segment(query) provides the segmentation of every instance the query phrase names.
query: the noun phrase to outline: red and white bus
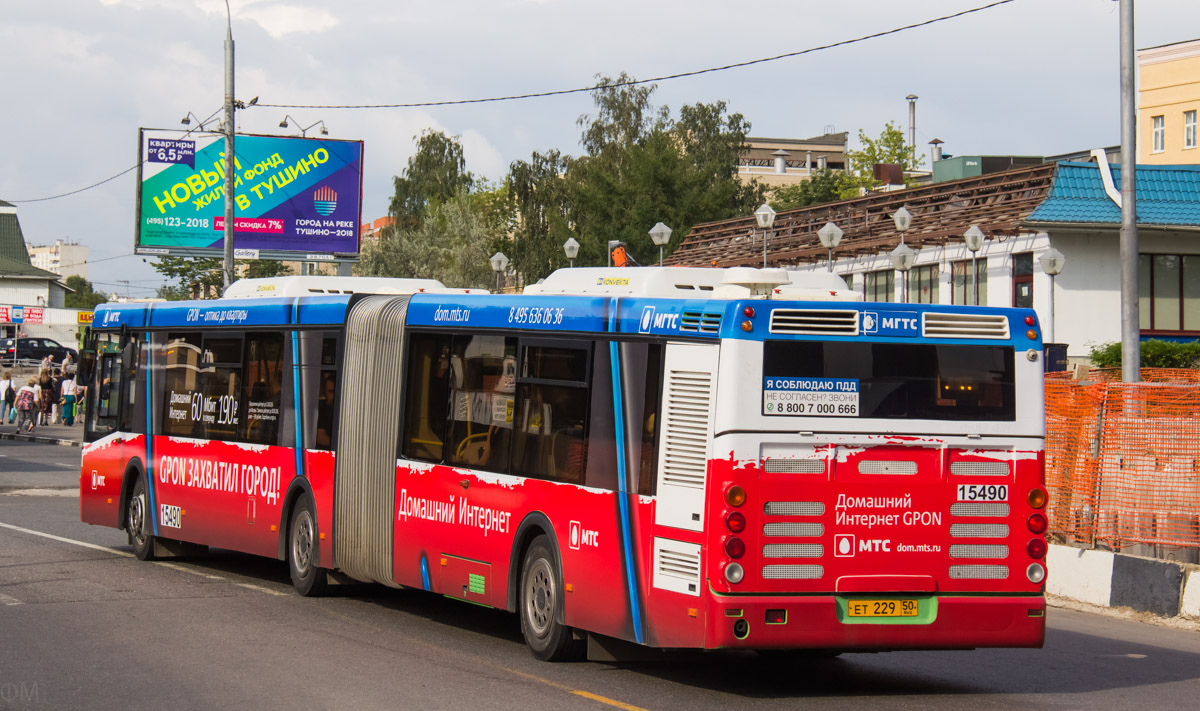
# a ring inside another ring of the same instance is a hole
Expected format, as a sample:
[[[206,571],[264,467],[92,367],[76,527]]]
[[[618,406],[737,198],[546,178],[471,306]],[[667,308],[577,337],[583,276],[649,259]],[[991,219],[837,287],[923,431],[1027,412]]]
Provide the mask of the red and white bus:
[[[431,282],[292,277],[237,282],[220,301],[101,305],[95,314],[92,374],[80,486],[83,521],[125,529],[139,558],[176,554],[192,545],[211,546],[288,560],[295,589],[308,596],[346,579],[419,589],[515,612],[533,655],[555,661],[589,650],[595,657],[644,647],[848,651],[1042,646],[1045,619],[1042,350],[1040,329],[1032,310],[863,302],[835,276],[755,269],[563,269],[521,295],[466,293]]]

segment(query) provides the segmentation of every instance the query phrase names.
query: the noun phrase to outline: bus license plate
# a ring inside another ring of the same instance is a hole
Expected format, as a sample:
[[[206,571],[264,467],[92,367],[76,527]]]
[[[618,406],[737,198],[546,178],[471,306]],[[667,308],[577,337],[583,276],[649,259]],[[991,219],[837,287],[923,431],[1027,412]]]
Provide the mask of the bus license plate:
[[[888,599],[886,600],[849,600],[848,605],[848,617],[916,617],[918,613],[917,601],[913,599]]]
[[[970,485],[957,485],[957,497],[959,502],[1008,502],[1008,485],[982,485],[970,484]]]

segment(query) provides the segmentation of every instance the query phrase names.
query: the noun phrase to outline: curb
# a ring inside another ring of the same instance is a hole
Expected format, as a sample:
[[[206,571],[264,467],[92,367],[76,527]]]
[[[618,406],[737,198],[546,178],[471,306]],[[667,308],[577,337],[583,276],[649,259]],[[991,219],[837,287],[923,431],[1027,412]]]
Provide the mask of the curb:
[[[40,436],[9,433],[0,433],[0,439],[26,441],[37,443],[80,448],[83,444],[74,440]]]
[[[1047,557],[1048,576],[1047,592],[1052,595],[1102,607],[1124,607],[1162,617],[1179,617],[1200,619],[1200,567],[1191,565],[1097,550],[1084,549],[1061,545],[1050,545]]]

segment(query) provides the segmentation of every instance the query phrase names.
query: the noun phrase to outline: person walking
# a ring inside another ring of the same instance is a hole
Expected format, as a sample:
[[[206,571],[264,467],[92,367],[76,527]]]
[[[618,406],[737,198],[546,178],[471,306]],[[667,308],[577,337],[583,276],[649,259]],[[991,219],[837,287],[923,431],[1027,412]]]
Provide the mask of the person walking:
[[[30,433],[34,431],[36,412],[38,379],[30,376],[27,384],[21,388],[16,397],[16,405],[18,413],[17,433]]]
[[[15,409],[16,384],[13,380],[11,371],[5,371],[2,380],[0,380],[0,423],[6,423],[10,421],[9,418],[10,411]],[[15,419],[15,410],[13,414],[13,419]]]
[[[47,425],[51,424],[54,402],[54,388],[53,377],[48,369],[43,369],[38,380],[38,411],[39,409],[38,422],[39,425]]]
[[[53,373],[51,381],[52,387],[52,408],[50,418],[48,424],[55,425],[62,423],[61,408],[61,403],[62,399],[61,390],[63,379],[62,373],[59,369],[55,369]]]
[[[62,402],[61,406],[63,423],[68,426],[73,426],[75,417],[76,391],[76,386],[73,377],[69,374],[65,374],[61,386],[61,390]]]

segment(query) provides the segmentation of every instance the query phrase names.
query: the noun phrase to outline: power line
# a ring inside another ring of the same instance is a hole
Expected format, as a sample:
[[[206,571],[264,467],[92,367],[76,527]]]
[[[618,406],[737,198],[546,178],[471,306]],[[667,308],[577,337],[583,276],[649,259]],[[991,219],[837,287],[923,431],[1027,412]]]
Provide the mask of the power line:
[[[859,37],[788,53],[715,67],[651,78],[578,88],[488,98],[387,104],[329,105],[313,105],[257,103],[257,107],[304,109],[366,109],[411,108],[462,105],[540,98],[590,92],[600,88],[615,88],[660,82],[718,72],[770,62],[862,42],[923,27],[990,9],[1015,0],[998,0],[989,4],[947,15]]]

